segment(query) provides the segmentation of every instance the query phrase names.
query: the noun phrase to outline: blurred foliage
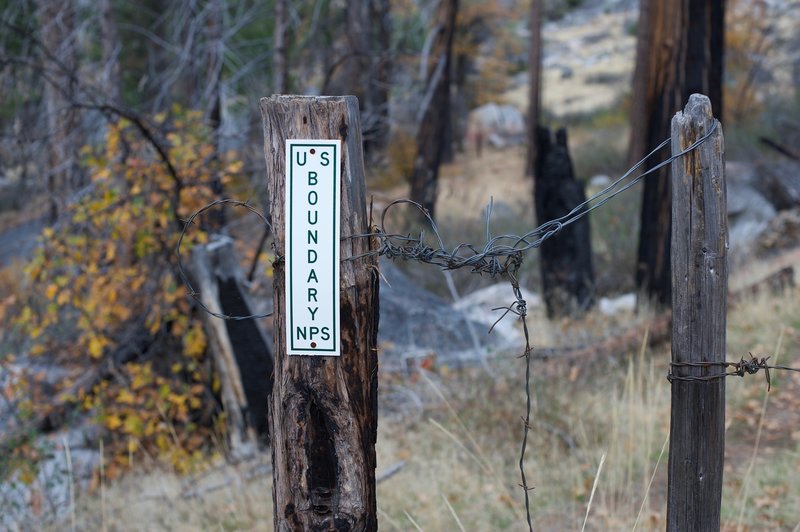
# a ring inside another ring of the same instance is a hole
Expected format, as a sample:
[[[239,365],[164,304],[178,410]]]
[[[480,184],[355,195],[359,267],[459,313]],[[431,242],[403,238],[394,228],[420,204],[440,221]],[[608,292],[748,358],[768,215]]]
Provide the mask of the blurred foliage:
[[[773,74],[769,71],[775,66],[770,64],[770,56],[773,51],[781,48],[781,32],[775,30],[780,18],[784,15],[783,10],[791,9],[790,5],[779,3],[772,5],[766,2],[747,0],[734,0],[728,4],[726,15],[725,50],[725,74],[726,78],[724,101],[730,103],[725,105],[725,118],[735,123],[740,123],[757,116],[764,110],[764,84],[769,82]]]
[[[131,124],[123,120],[109,126],[102,148],[84,148],[84,161],[91,174],[91,184],[79,200],[69,206],[61,224],[43,231],[39,249],[25,269],[26,279],[20,294],[0,301],[0,313],[13,329],[18,350],[85,374],[110,364],[113,378],[100,380],[89,390],[73,390],[73,378],[60,381],[47,399],[34,374],[16,380],[5,396],[19,400],[18,411],[23,419],[46,414],[53,397],[91,413],[107,434],[104,440],[112,457],[106,471],[113,477],[139,453],[167,455],[177,471],[188,471],[199,457],[201,450],[221,428],[215,396],[219,388],[206,353],[206,340],[200,321],[175,274],[175,248],[182,222],[190,213],[212,200],[211,183],[220,172],[227,176],[239,171],[241,164],[232,155],[219,162],[210,143],[210,132],[202,125],[200,113],[173,109],[171,124],[160,124],[168,131],[169,157],[180,170],[179,183]],[[132,337],[145,329],[152,343],[132,361],[118,359]],[[208,235],[200,228],[193,228],[184,239],[184,254],[195,244],[205,242]]]

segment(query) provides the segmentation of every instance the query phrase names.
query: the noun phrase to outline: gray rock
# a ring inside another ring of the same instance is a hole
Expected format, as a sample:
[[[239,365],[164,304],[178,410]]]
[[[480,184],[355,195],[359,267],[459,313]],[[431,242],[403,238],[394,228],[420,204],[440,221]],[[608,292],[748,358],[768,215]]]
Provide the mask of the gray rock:
[[[515,107],[511,105],[501,105],[490,103],[474,109],[470,114],[469,121],[469,130],[471,135],[481,134],[492,146],[498,149],[502,149],[523,142],[525,137],[525,120],[523,114]]]
[[[751,186],[738,183],[734,180],[727,180],[728,219],[729,225],[729,242],[732,250],[744,252],[751,250],[762,232],[776,215],[776,211],[772,204]]]
[[[404,369],[409,358],[421,358],[433,354],[439,362],[457,365],[464,362],[479,359],[489,351],[501,347],[505,339],[498,334],[486,335],[488,328],[485,322],[474,320],[466,311],[455,307],[448,301],[413,283],[401,269],[389,260],[382,260],[380,265],[383,282],[380,289],[380,326],[378,336],[382,367],[391,370]],[[473,329],[481,353],[475,353],[476,344],[469,327]],[[422,267],[436,268],[432,266],[418,265]],[[442,283],[446,282],[442,276]]]
[[[518,329],[513,315],[508,315],[502,320],[497,322],[503,312],[492,309],[506,307],[515,303],[511,287],[506,283],[497,283],[465,295],[453,305],[454,309],[463,313],[475,322],[482,324],[479,330],[478,335],[487,336],[488,330],[494,325],[491,335],[496,336],[499,343],[503,345],[511,345],[520,342],[523,337],[521,331]],[[521,287],[522,296],[529,309],[541,307],[542,301],[539,295]]]
[[[782,211],[772,220],[761,234],[759,240],[759,247],[761,252],[772,252],[789,249],[800,246],[800,207]]]
[[[70,488],[76,492],[85,491],[90,483],[93,471],[99,466],[100,458],[98,449],[72,448],[68,441],[76,436],[63,431],[39,439],[38,444],[44,451],[44,457],[38,465],[37,475],[29,485],[21,481],[18,473],[5,480],[0,486],[0,530],[39,530],[46,524],[55,522],[67,515],[70,509]],[[40,515],[33,515],[29,508],[32,500],[35,496],[43,500]]]
[[[800,163],[792,161],[784,161],[782,162],[770,162],[758,166],[758,170],[761,177],[758,181],[757,189],[771,202],[776,209],[783,210],[800,207]]]
[[[600,174],[602,175],[596,175],[590,178],[588,182],[588,187],[593,190],[601,190],[609,186],[613,182],[609,176]]]
[[[632,293],[628,293],[612,298],[608,298],[604,297],[600,298],[598,307],[601,313],[608,316],[612,316],[624,312],[631,312],[635,310],[636,304],[636,295]]]

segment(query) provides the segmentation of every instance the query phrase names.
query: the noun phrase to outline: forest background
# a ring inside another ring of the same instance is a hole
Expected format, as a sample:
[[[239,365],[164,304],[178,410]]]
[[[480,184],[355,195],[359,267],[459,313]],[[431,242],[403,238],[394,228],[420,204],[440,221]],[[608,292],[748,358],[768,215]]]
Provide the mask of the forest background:
[[[177,273],[175,246],[189,215],[220,197],[246,201],[268,216],[262,128],[257,99],[272,93],[319,95],[355,94],[360,100],[368,189],[376,215],[395,198],[411,197],[432,212],[448,245],[484,242],[489,201],[493,233],[523,233],[537,224],[535,125],[568,128],[569,178],[589,193],[600,189],[667,136],[669,118],[685,104],[684,87],[657,85],[680,67],[672,52],[685,36],[666,0],[555,0],[532,4],[522,0],[295,0],[250,1],[0,0],[0,401],[0,526],[101,528],[129,526],[246,529],[271,527],[269,451],[231,461],[230,434],[206,324]],[[591,217],[583,250],[591,272],[591,290],[572,292],[552,309],[546,269],[537,253],[525,259],[520,278],[532,310],[537,349],[582,349],[641,326],[634,345],[602,353],[589,369],[562,366],[534,379],[536,424],[527,460],[534,479],[534,518],[543,530],[580,526],[594,481],[598,482],[591,523],[598,527],[663,527],[665,498],[664,443],[668,417],[667,346],[649,339],[651,325],[669,303],[657,266],[665,226],[656,219],[667,195],[634,189]],[[519,331],[513,326],[489,339],[485,332],[496,318],[493,280],[463,272],[447,274],[418,265],[384,263],[389,284],[381,331],[381,425],[379,443],[379,519],[386,528],[450,529],[464,522],[485,530],[518,528],[523,521],[515,467],[524,395],[518,377]],[[800,230],[797,141],[800,137],[800,1],[722,0],[704,3],[719,22],[699,63],[716,74],[706,87],[725,130],[731,224],[732,292],[797,261]],[[727,527],[791,529],[799,525],[800,380],[778,377],[768,397],[758,381],[730,384],[729,441],[723,514]],[[800,320],[796,287],[775,293],[760,291],[731,311],[728,346],[734,358],[755,351],[800,360]],[[224,206],[205,214],[184,236],[185,254],[223,233],[233,239],[255,313],[270,310],[271,289],[270,235],[248,210]],[[453,335],[420,334],[426,305],[457,317],[436,324]],[[675,94],[674,102],[655,104],[656,95]],[[602,477],[596,467],[601,455],[607,456]],[[391,223],[407,223],[402,212]]]

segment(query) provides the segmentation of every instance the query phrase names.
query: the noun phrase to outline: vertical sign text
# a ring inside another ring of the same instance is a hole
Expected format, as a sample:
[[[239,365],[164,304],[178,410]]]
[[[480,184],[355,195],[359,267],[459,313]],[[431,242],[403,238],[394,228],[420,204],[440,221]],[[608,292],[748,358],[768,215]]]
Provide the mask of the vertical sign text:
[[[286,317],[287,351],[289,355],[319,355],[340,356],[339,273],[340,247],[340,157],[341,143],[337,140],[318,140],[288,139],[286,143],[286,196],[285,200],[286,218]]]

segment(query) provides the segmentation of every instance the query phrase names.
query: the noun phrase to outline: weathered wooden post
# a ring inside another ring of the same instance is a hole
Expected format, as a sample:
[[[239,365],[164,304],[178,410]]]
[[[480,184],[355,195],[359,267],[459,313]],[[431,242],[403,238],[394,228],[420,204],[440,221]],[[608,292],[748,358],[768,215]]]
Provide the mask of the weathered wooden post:
[[[378,289],[377,257],[362,255],[374,249],[375,242],[362,236],[368,232],[362,142],[356,97],[330,97],[273,96],[261,100],[271,212],[277,258],[274,267],[274,386],[269,402],[269,419],[272,450],[275,530],[373,530],[377,529],[375,480],[377,421],[377,371]],[[340,178],[340,196],[331,191],[336,180]],[[341,240],[335,235],[338,223]]]
[[[667,524],[668,531],[719,531],[724,456],[725,408],[725,378],[681,381],[681,377],[703,377],[723,372],[723,366],[681,366],[686,363],[724,362],[726,350],[727,247],[728,243],[723,134],[717,121],[716,130],[701,146],[672,163],[672,292],[673,310],[672,333],[672,385]],[[709,132],[715,123],[710,101],[705,95],[692,94],[683,112],[678,112],[672,120],[672,153],[678,153]]]

